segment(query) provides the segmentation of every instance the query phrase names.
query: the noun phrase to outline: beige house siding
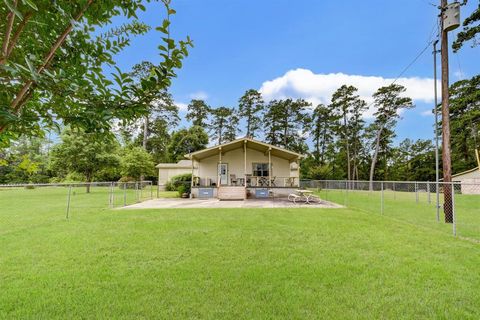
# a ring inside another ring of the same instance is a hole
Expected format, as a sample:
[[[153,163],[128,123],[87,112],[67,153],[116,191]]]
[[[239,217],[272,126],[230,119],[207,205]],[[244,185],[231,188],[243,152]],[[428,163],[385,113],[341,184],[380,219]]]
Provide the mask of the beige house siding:
[[[457,175],[452,178],[453,181],[462,183],[461,188],[461,189],[462,194],[480,194],[480,169],[479,171],[478,169],[473,171],[462,174]]]
[[[246,167],[246,173],[245,170],[245,160],[244,151],[242,148],[238,148],[221,154],[221,162],[228,164],[228,183],[230,183],[230,175],[235,174],[237,178],[243,178],[245,174],[253,174],[253,163],[268,163],[269,159],[268,154],[253,149],[247,148]],[[291,165],[290,161],[279,157],[271,156],[272,169],[271,178],[276,177],[278,186],[283,186],[284,180],[283,178],[295,177],[298,183],[299,171],[297,166],[295,170],[291,170]],[[217,183],[217,176],[218,164],[220,161],[219,155],[216,155],[194,162],[198,168],[194,171],[194,175],[202,178],[203,179],[207,178],[211,179],[211,182]]]
[[[175,176],[183,174],[192,174],[192,162],[189,160],[181,160],[177,163],[160,163],[155,167],[158,168],[158,184],[160,190],[164,190],[167,183]]]
[[[160,186],[164,186],[168,182],[169,182],[171,178],[177,175],[191,173],[191,168],[159,168],[159,176],[158,183]]]

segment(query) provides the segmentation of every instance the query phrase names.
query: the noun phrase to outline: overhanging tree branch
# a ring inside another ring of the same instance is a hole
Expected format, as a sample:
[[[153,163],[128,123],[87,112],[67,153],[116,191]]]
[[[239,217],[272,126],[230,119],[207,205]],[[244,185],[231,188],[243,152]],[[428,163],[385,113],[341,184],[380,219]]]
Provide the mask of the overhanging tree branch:
[[[69,34],[70,34],[74,26],[74,23],[79,21],[84,15],[86,11],[93,2],[93,0],[88,0],[86,5],[82,9],[74,18],[67,27],[57,39],[45,57],[41,66],[37,70],[37,74],[41,74],[50,63],[52,60],[56,52],[64,42]],[[20,111],[22,106],[25,102],[24,97],[31,87],[34,82],[33,80],[28,80],[24,85],[15,98],[12,102],[10,106],[12,110],[16,115]],[[2,132],[4,128],[0,128],[0,132]]]
[[[6,57],[10,39],[11,33],[12,32],[15,15],[15,14],[12,9],[8,14],[7,17],[7,21],[5,34],[4,41],[2,47],[2,55],[1,64],[3,64],[4,59],[7,60],[3,57]],[[13,5],[16,9],[18,1],[18,0],[15,0]]]
[[[33,12],[28,12],[24,17],[24,18],[20,23],[17,28],[13,36],[5,54],[0,61],[0,64],[5,64],[7,60],[10,56],[17,42],[20,35],[28,22],[33,15]]]

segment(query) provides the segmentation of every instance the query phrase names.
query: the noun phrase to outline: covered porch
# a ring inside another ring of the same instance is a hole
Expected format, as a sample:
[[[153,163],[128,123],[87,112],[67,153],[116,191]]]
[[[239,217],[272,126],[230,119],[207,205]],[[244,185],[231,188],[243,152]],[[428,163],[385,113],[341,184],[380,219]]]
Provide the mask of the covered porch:
[[[245,199],[251,197],[265,197],[276,192],[280,189],[284,189],[283,193],[299,188],[300,159],[303,155],[248,138],[243,138],[228,143],[188,154],[187,158],[191,160],[192,176],[192,197],[210,197],[222,199]]]

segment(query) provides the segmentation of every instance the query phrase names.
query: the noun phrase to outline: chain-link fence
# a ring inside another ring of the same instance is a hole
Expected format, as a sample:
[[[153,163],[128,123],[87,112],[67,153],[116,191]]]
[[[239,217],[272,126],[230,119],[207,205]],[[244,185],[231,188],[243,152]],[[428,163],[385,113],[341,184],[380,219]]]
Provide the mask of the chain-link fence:
[[[453,182],[454,183],[379,181],[372,182],[366,181],[311,180],[301,180],[301,187],[313,190],[324,200],[329,201],[370,213],[377,213],[395,219],[444,232],[451,232],[455,235],[472,239],[480,240],[480,184]]]
[[[101,211],[129,205],[157,197],[157,188],[149,180],[139,182],[104,182],[49,184],[34,184],[0,185],[0,235],[4,232],[10,232],[19,229],[27,229],[32,226],[38,226],[75,217],[84,217]]]

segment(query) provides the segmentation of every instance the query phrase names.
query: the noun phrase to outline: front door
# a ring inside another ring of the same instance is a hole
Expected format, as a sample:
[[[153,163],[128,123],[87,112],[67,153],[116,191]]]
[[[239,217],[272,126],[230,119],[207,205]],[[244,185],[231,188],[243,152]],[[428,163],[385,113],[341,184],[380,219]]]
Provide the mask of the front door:
[[[227,185],[228,183],[228,164],[224,163],[220,163],[222,164],[218,164],[218,174],[220,182],[220,185]]]

